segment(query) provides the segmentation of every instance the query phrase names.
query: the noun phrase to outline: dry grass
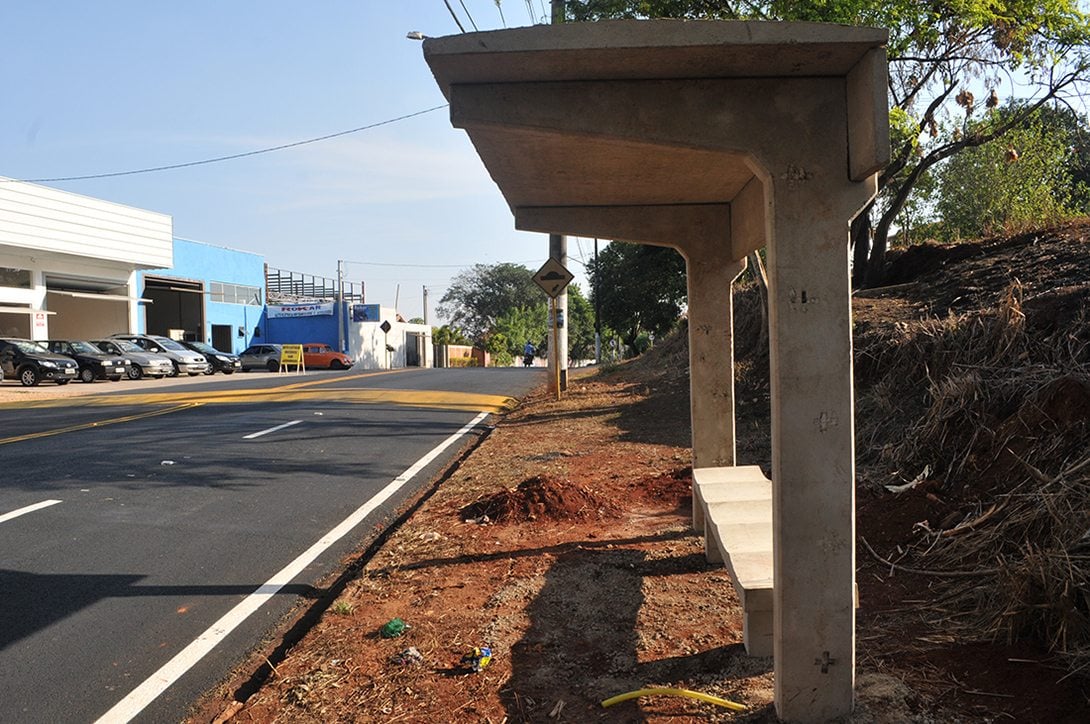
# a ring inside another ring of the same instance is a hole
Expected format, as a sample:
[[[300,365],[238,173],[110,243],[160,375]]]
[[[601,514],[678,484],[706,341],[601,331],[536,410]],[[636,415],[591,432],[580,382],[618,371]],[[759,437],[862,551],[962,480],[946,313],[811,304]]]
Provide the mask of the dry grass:
[[[861,435],[885,443],[878,458],[890,468],[911,471],[930,469],[929,494],[952,512],[943,519],[922,521],[915,526],[917,538],[895,563],[907,569],[933,574],[932,600],[922,607],[931,623],[966,641],[1032,641],[1065,658],[1072,671],[1090,668],[1090,472],[1087,424],[1090,419],[1090,375],[1086,369],[1087,355],[1079,327],[1049,330],[1042,320],[1029,319],[1023,308],[1024,287],[1016,281],[1008,288],[995,309],[898,325],[867,341],[861,354],[871,356],[873,383],[860,392],[872,409],[896,410],[908,418],[895,436],[868,429],[861,419]],[[917,404],[900,402],[925,385],[926,393]]]

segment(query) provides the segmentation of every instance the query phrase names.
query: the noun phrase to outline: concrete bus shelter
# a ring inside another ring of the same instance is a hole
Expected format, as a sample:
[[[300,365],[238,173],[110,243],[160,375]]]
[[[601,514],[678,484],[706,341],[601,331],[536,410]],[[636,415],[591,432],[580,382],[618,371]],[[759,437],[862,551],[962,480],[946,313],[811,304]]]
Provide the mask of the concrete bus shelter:
[[[725,486],[727,502],[751,466],[738,466],[735,457],[731,287],[748,253],[766,246],[769,280],[772,476],[764,522],[760,502],[703,504],[704,489],[694,488],[694,526],[708,529],[709,560],[724,554],[746,606],[747,649],[774,655],[776,711],[784,720],[821,722],[850,713],[853,707],[855,599],[854,440],[849,254],[849,222],[876,194],[876,173],[888,160],[886,30],[802,23],[618,21],[533,27],[428,39],[424,55],[450,104],[452,124],[465,130],[513,212],[517,229],[672,246],[687,259],[694,477]],[[765,586],[739,580],[744,567]],[[769,551],[749,543],[767,534]],[[729,520],[743,511],[757,511],[756,518]]]

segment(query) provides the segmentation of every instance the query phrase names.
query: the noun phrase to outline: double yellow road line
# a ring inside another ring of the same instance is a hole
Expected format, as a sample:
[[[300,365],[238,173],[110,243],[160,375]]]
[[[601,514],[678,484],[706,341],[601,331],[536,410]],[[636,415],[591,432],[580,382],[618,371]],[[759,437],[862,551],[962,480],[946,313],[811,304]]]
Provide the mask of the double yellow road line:
[[[261,402],[338,402],[354,404],[384,404],[439,409],[497,413],[511,409],[517,403],[513,397],[461,392],[344,387],[317,389],[323,385],[391,373],[387,372],[372,372],[291,384],[265,389],[251,389],[219,391],[182,391],[140,394],[100,395],[0,403],[0,410],[78,407],[104,407],[152,405],[160,409],[0,439],[0,445],[126,422],[212,404],[241,404]]]

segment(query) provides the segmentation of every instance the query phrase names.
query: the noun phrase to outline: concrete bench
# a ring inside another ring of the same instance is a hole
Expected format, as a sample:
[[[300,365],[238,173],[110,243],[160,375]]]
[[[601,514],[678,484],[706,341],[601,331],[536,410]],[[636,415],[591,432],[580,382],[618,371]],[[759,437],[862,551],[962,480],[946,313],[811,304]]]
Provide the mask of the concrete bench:
[[[772,484],[758,466],[696,468],[693,472],[693,529],[704,533],[706,558],[710,562],[722,562],[730,573],[743,608],[743,635],[747,653],[756,656],[772,656],[773,571]]]

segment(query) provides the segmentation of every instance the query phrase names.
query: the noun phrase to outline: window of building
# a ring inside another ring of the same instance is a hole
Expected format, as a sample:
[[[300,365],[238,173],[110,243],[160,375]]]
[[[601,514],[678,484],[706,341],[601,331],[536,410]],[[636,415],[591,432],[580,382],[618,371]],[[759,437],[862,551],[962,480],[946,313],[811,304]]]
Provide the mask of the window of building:
[[[0,267],[0,287],[27,289],[31,289],[31,274],[28,270]]]
[[[257,306],[262,306],[261,288],[213,281],[210,284],[210,301]]]

